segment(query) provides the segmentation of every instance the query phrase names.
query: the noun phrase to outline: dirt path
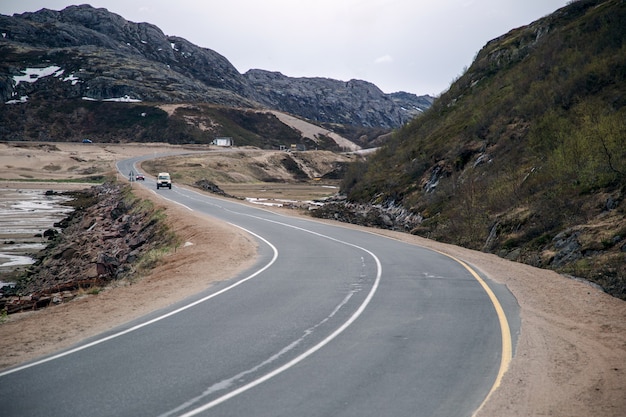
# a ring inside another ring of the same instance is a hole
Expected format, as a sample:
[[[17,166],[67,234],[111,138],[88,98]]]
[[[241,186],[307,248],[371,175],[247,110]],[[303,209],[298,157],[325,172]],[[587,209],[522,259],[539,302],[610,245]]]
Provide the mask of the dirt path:
[[[281,112],[275,111],[269,111],[273,114],[283,123],[301,132],[302,136],[303,136],[317,142],[318,136],[323,135],[329,137],[337,143],[342,148],[349,151],[357,151],[361,149],[361,147],[347,139],[331,131],[309,123],[303,120]]]
[[[414,236],[388,231],[375,230],[371,232],[420,245],[452,255],[479,269],[493,280],[506,285],[518,300],[521,310],[522,328],[514,357],[500,387],[493,394],[483,409],[477,413],[477,417],[536,416],[591,417],[622,417],[626,415],[626,302],[611,297],[589,285],[563,277],[553,272],[507,261],[496,256],[431,241]],[[152,199],[165,208],[173,228],[190,244],[169,255],[161,267],[132,285],[112,287],[96,295],[86,295],[70,303],[39,311],[11,316],[8,321],[0,326],[0,368],[7,367],[65,347],[151,311],[171,304],[207,287],[213,282],[230,277],[253,262],[255,250],[253,240],[238,229],[205,217],[193,215],[180,207],[162,200],[152,192],[135,188],[140,196]],[[4,178],[7,170],[0,159],[0,178]],[[115,148],[115,157],[128,154],[121,148]],[[13,168],[19,164],[20,157],[11,159]]]

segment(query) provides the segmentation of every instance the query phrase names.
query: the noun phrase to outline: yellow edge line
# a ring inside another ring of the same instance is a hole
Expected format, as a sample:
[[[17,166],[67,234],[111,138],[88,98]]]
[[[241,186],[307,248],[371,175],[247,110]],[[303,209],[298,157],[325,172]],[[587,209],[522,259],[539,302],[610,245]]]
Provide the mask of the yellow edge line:
[[[479,275],[476,271],[463,261],[451,255],[438,250],[417,244],[417,246],[436,252],[453,260],[463,266],[476,280],[480,284],[492,303],[496,311],[500,325],[502,345],[501,348],[501,360],[499,370],[496,378],[488,394],[480,405],[472,415],[472,417],[475,417],[479,411],[483,408],[493,393],[500,386],[501,381],[509,366],[512,359],[512,342],[509,324],[501,304],[491,289],[483,279]],[[377,235],[393,239],[393,238],[378,233]],[[368,230],[367,233],[377,234]]]
[[[502,352],[500,365],[498,374],[489,392],[479,407],[471,416],[475,417],[487,402],[495,390],[500,386],[503,376],[507,370],[512,359],[512,342],[509,324],[503,309],[498,299],[491,289],[483,279],[471,267],[461,260],[451,255],[435,250],[437,252],[452,259],[457,262],[470,272],[473,277],[477,280],[489,297],[496,311],[500,325],[502,344]]]

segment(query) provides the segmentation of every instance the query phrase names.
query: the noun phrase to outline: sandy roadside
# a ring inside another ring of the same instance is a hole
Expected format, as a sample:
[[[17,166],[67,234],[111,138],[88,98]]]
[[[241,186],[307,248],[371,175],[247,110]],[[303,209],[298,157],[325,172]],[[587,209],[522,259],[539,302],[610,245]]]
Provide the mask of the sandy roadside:
[[[235,227],[226,225],[214,219],[192,213],[177,205],[165,202],[144,187],[135,187],[134,191],[139,197],[153,199],[157,206],[165,210],[171,226],[184,244],[162,260],[162,264],[147,276],[139,277],[131,284],[125,281],[115,283],[96,295],[84,294],[68,303],[41,310],[10,315],[5,323],[0,325],[0,368],[11,366],[74,344],[86,337],[92,336],[155,310],[165,307],[205,289],[215,281],[229,278],[254,263],[256,246],[251,238]]]
[[[555,273],[504,260],[496,256],[443,244],[396,232],[374,230],[373,232],[452,255],[480,270],[496,282],[507,285],[521,306],[522,328],[515,355],[499,387],[477,416],[484,417],[525,416],[567,416],[624,417],[626,411],[626,302],[611,297],[586,284],[563,277]],[[255,246],[251,238],[239,230],[203,216],[193,215],[178,206],[162,200],[153,192],[135,186],[136,192],[142,197],[152,199],[166,210],[172,226],[184,241],[194,243],[169,255],[162,267],[131,285],[112,287],[96,295],[86,295],[70,303],[39,311],[11,316],[8,321],[0,326],[0,367],[7,367],[65,347],[163,306],[169,305],[209,286],[212,282],[230,277],[254,261]],[[29,165],[31,157],[23,156],[27,174],[32,176],[36,166]],[[0,157],[0,178],[5,178],[6,165]],[[14,172],[21,158],[13,156],[10,172]],[[129,155],[121,148],[116,148],[113,158]],[[104,156],[91,154],[90,158],[110,157],[110,151],[105,150]],[[206,253],[220,254],[226,258],[206,257]],[[59,166],[76,161],[70,157],[68,161],[53,163]],[[215,251],[216,246],[233,248],[227,251]]]

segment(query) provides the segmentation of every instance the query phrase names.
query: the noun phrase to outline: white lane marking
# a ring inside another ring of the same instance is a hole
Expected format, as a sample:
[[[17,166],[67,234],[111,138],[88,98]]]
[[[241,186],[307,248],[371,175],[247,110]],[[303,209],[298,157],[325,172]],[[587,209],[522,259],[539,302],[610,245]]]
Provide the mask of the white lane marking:
[[[369,254],[375,261],[377,268],[376,278],[369,293],[363,302],[351,317],[332,333],[319,343],[295,358],[280,367],[249,383],[183,415],[182,417],[196,415],[228,400],[268,380],[294,366],[328,344],[346,329],[360,316],[372,299],[378,288],[382,273],[382,267],[380,261],[374,253],[362,247],[316,232],[296,226],[243,213],[239,214],[281,225],[308,233],[359,249]],[[262,268],[249,276],[215,293],[161,316],[123,331],[47,358],[16,368],[0,373],[0,377],[63,357],[116,338],[147,326],[179,313],[208,300],[229,290],[251,279],[267,269],[274,263],[278,255],[278,251],[275,246],[262,237],[240,226],[232,224],[237,227],[260,239],[273,249],[274,255],[271,261]],[[344,300],[325,320],[330,319],[349,299],[353,295],[352,291]],[[178,410],[189,406],[189,402],[165,414],[170,415]],[[286,349],[290,349],[301,341],[296,341],[277,354],[284,354]],[[180,202],[179,204],[192,210]],[[227,379],[223,384],[229,384]],[[194,197],[185,196],[189,199]],[[270,358],[267,362],[274,359]],[[191,402],[195,402],[192,398]]]
[[[179,205],[189,210],[190,211],[195,211],[186,205],[177,201],[164,196],[165,195],[157,193],[153,190],[152,190],[154,193],[158,195],[165,200]],[[177,192],[179,194],[184,196],[185,195],[176,191],[174,192]]]
[[[378,258],[370,251],[362,247],[311,231],[294,226],[286,224],[285,225],[291,227],[341,243],[351,246],[364,251],[370,255],[375,261],[377,266],[377,273],[375,281],[369,293],[363,302],[351,317],[343,324],[332,333],[319,343],[295,358],[276,369],[243,386],[199,407],[179,416],[180,417],[191,417],[208,410],[234,397],[251,389],[289,369],[319,350],[337,337],[353,323],[363,312],[372,299],[378,288],[382,273],[382,267]],[[278,222],[273,222],[276,223],[283,224]],[[271,220],[266,220],[272,222]]]
[[[269,358],[255,366],[238,374],[226,379],[213,384],[209,387],[200,395],[187,401],[176,408],[158,417],[168,417],[191,407],[195,404],[201,401],[208,396],[220,391],[230,389],[238,381],[253,373],[258,371],[274,362],[278,360],[283,356],[291,351],[304,342],[307,337],[314,333],[316,329],[333,318],[339,312],[343,306],[347,304],[357,290],[353,290],[344,298],[328,316],[318,323],[305,330],[300,338],[291,343]]]
[[[374,253],[360,246],[331,237],[308,229],[274,220],[268,219],[250,214],[240,212],[217,205],[213,203],[209,203],[233,213],[276,224],[291,228],[323,238],[364,251],[374,259],[377,269],[375,281],[369,293],[363,302],[351,317],[332,333],[319,343],[283,365],[268,373],[238,388],[188,412],[178,417],[188,417],[196,415],[212,408],[230,399],[255,387],[294,366],[328,344],[346,329],[360,316],[372,299],[378,288],[382,274],[382,266],[380,261]],[[301,341],[297,340],[283,349],[277,354],[251,369],[231,378],[224,380],[212,385],[202,394],[161,415],[160,417],[168,417],[190,406],[208,395],[222,389],[226,389],[241,376],[251,373],[281,356]],[[325,320],[330,319],[348,300],[354,294],[353,290],[340,305]],[[185,197],[193,200],[205,203],[202,193],[197,197],[180,193]],[[361,263],[365,264],[363,256]],[[198,194],[192,191],[191,194]]]
[[[497,377],[488,394],[479,407],[471,416],[475,416],[483,407],[487,401],[498,387],[512,360],[512,343],[510,329],[506,315],[499,301],[487,283],[470,267],[466,263],[451,255],[434,249],[429,249],[420,245],[416,245],[422,248],[436,252],[452,259],[463,266],[477,280],[489,297],[496,310],[501,330],[502,345],[501,352],[501,361]],[[294,365],[313,353],[308,351],[300,357],[296,358],[282,367],[267,375],[213,401],[203,406],[182,415],[181,417],[192,416],[209,409],[267,380]],[[375,259],[379,269],[375,285],[370,292],[366,301],[368,303],[378,285],[381,271],[379,259],[371,252],[363,248],[305,229],[295,226],[238,212],[213,203],[208,203],[231,212],[287,226],[359,248],[370,254]],[[344,330],[343,326],[330,336],[312,349],[317,350],[322,347]],[[200,198],[187,195],[186,197],[195,200],[202,202]],[[392,238],[366,230],[366,232],[387,238]],[[350,325],[357,318],[353,316],[349,321]],[[204,198],[204,195],[190,191]],[[336,227],[347,227],[339,225]],[[366,304],[361,307],[365,309]],[[345,327],[349,325],[347,321]]]
[[[276,247],[264,238],[257,234],[237,225],[233,225],[256,237],[268,245],[273,250],[273,257],[266,265],[244,278],[217,292],[165,314],[125,330],[72,349],[35,362],[23,365],[16,368],[10,369],[0,373],[0,377],[7,375],[32,367],[61,358],[116,338],[135,331],[177,314],[222,294],[240,285],[257,276],[274,264],[278,256],[278,251]]]

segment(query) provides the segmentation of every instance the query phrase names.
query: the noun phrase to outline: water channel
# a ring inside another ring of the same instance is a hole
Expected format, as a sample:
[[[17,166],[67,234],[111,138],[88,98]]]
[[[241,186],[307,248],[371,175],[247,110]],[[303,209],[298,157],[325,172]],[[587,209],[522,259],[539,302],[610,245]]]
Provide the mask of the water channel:
[[[42,236],[47,229],[52,229],[54,224],[64,218],[73,208],[62,204],[71,198],[58,192],[50,193],[45,189],[30,189],[0,188],[0,288],[7,284],[6,279],[8,273],[12,272],[18,268],[26,266],[35,262],[33,256],[47,245],[47,240]]]

